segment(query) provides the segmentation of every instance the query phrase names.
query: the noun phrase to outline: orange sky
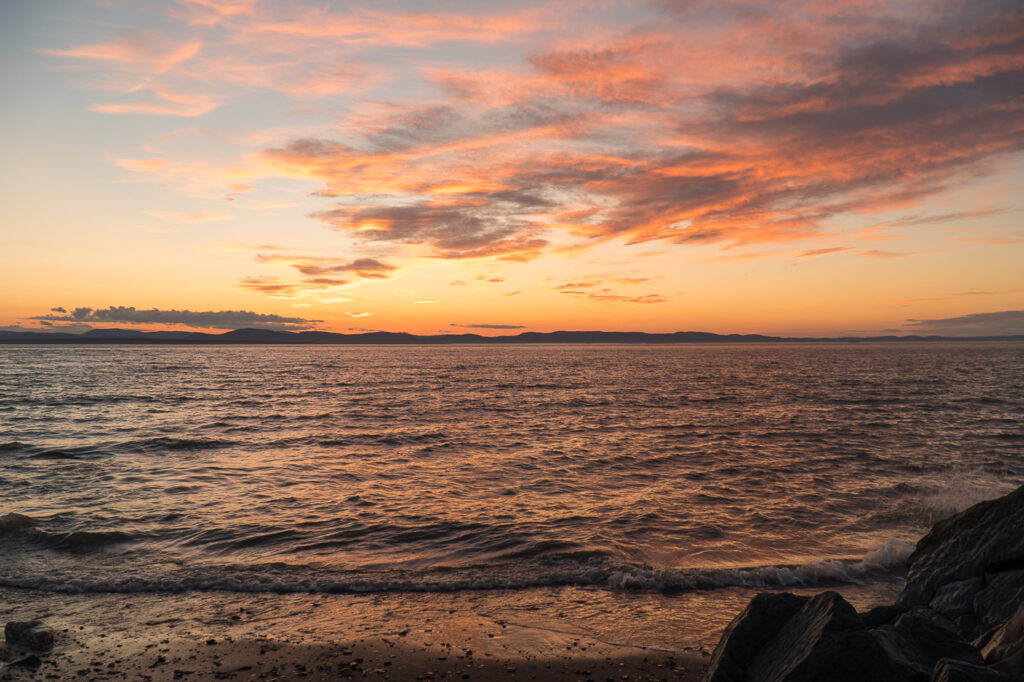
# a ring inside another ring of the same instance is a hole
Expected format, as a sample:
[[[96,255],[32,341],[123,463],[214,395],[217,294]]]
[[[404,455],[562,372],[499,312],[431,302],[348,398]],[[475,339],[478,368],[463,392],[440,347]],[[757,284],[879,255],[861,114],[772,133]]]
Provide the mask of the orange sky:
[[[176,2],[4,3],[0,9],[2,43],[0,328],[216,329],[250,326],[296,329],[506,333],[522,330],[588,329],[833,335],[889,333],[1024,334],[1024,11],[1012,0],[871,2],[657,0],[650,2],[331,3],[183,0]]]

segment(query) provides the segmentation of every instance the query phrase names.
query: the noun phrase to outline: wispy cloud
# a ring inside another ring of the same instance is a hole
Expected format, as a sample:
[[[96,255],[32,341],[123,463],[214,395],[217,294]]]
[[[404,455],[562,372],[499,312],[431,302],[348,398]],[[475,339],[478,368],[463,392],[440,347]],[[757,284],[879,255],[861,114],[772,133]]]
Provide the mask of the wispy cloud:
[[[454,327],[472,329],[508,330],[523,329],[527,327],[520,325],[498,324],[487,324],[483,323],[473,324],[464,324],[450,323],[450,327]]]
[[[274,298],[293,298],[336,290],[349,284],[349,280],[332,277],[312,277],[298,280],[259,276],[244,278],[237,286],[242,289],[261,293]],[[347,298],[343,300],[351,300]]]
[[[559,293],[578,298],[583,298],[610,303],[623,303],[654,304],[666,302],[668,300],[665,296],[658,294],[635,295],[633,296],[615,293],[610,289],[604,288],[598,291],[588,290],[563,290]]]
[[[873,249],[860,252],[856,255],[867,257],[887,259],[905,257],[913,254],[902,252],[893,252]]]
[[[290,255],[282,250],[269,253],[260,253],[255,256],[258,263],[290,266],[299,272],[303,277],[296,279],[266,276],[254,276],[245,278],[238,284],[241,288],[262,293],[275,298],[291,298],[309,295],[343,287],[351,283],[350,278],[338,276],[349,274],[364,279],[386,279],[390,271],[395,270],[394,266],[373,258],[358,258],[353,260],[341,258],[299,255]]]
[[[956,317],[937,319],[908,319],[906,326],[917,331],[926,331],[938,334],[945,334],[957,336],[985,336],[1024,335],[1024,310],[1011,310],[972,314]]]
[[[222,212],[207,210],[195,212],[182,212],[151,210],[145,210],[144,213],[151,217],[171,222],[184,223],[202,223],[234,220],[234,216]]]
[[[828,248],[824,248],[809,250],[799,254],[797,257],[801,258],[814,257],[851,250],[851,247],[830,247]]]

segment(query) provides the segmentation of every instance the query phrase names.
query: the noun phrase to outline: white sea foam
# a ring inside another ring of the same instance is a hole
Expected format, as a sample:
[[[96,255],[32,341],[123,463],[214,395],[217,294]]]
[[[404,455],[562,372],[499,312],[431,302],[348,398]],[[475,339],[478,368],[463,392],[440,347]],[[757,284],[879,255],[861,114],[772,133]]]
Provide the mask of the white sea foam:
[[[839,584],[859,584],[871,580],[900,574],[907,558],[913,550],[913,544],[897,539],[889,539],[872,548],[861,560],[836,559],[831,558],[794,565],[778,565],[717,569],[647,569],[617,571],[608,576],[607,585],[613,589],[664,590],[685,590],[736,587],[766,588]]]
[[[734,568],[674,568],[626,565],[606,559],[566,560],[552,564],[529,562],[519,565],[484,567],[452,571],[333,572],[311,567],[291,566],[282,571],[264,567],[222,567],[193,568],[184,573],[161,575],[116,575],[24,577],[0,577],[0,586],[27,588],[67,593],[224,591],[259,593],[330,593],[441,592],[526,589],[559,586],[587,586],[626,591],[678,591],[711,590],[730,587],[771,588],[827,586],[889,580],[899,577],[913,545],[897,540],[887,540],[871,550],[860,560],[830,558],[794,565],[771,565]]]
[[[942,480],[925,487],[920,494],[919,501],[928,521],[933,521],[941,519],[962,511],[980,502],[994,499],[1008,493],[1016,487],[1014,482],[996,476],[984,470],[953,467]]]

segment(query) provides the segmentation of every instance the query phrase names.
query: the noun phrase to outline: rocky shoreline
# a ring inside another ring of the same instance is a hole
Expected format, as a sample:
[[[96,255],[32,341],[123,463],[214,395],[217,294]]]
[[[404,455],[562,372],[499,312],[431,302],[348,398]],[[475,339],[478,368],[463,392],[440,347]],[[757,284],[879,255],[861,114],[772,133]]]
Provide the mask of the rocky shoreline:
[[[704,682],[892,681],[897,682],[1018,682],[1024,679],[1024,486],[1002,498],[983,502],[936,524],[918,544],[908,560],[907,582],[897,602],[860,614],[836,592],[823,592],[813,597],[781,593],[759,593],[726,629],[712,657]]]

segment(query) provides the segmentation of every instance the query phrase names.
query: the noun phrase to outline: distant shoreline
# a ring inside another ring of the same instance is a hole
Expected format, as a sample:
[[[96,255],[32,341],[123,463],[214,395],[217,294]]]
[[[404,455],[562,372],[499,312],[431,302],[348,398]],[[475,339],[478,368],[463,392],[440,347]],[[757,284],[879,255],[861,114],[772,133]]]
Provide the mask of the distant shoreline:
[[[180,345],[249,345],[253,344],[346,345],[453,345],[462,344],[485,345],[557,344],[684,344],[863,343],[922,342],[933,343],[956,342],[1024,342],[1024,335],[959,337],[910,335],[902,336],[892,335],[864,337],[783,337],[754,334],[717,334],[705,332],[686,332],[664,333],[589,331],[523,332],[518,334],[489,337],[476,334],[417,335],[397,332],[375,332],[351,334],[312,331],[296,332],[259,329],[240,329],[217,334],[190,332],[147,332],[119,329],[103,329],[77,334],[54,332],[20,332],[0,331],[0,344],[83,345],[135,344]]]

